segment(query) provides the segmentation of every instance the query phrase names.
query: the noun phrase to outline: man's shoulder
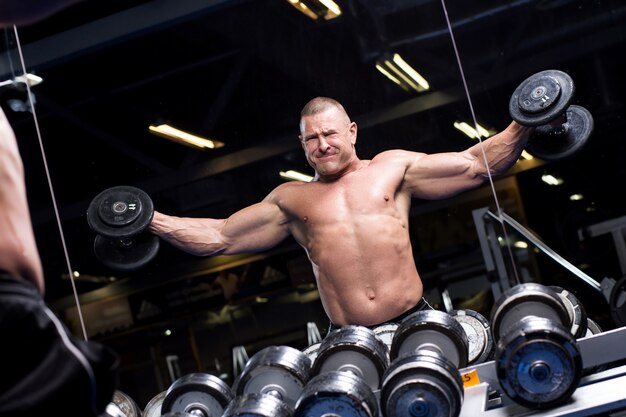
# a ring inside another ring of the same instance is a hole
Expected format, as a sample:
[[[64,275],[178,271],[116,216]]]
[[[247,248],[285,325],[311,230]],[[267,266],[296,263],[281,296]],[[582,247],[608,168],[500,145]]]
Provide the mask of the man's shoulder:
[[[402,163],[402,161],[412,161],[416,157],[424,154],[422,153],[400,149],[391,149],[379,153],[372,159],[372,163]]]

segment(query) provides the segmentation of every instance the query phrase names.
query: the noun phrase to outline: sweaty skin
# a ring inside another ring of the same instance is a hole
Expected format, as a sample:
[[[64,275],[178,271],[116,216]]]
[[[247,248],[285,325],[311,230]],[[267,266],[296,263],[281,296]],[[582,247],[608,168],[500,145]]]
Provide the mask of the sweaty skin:
[[[156,212],[149,229],[176,247],[196,255],[236,254],[262,251],[271,248],[290,235],[304,248],[311,262],[324,308],[331,321],[337,325],[376,325],[398,316],[419,302],[423,293],[423,286],[414,261],[408,228],[408,216],[412,198],[431,199],[447,198],[480,185],[489,177],[480,145],[476,145],[462,152],[431,154],[398,150],[391,150],[380,153],[371,160],[360,160],[356,153],[357,124],[351,121],[340,104],[329,99],[317,98],[311,114],[303,113],[300,125],[302,145],[309,164],[317,171],[313,182],[290,182],[279,185],[263,201],[238,211],[226,219],[200,219],[169,216]],[[512,122],[504,131],[483,142],[492,175],[501,174],[510,168],[520,156],[532,130]]]

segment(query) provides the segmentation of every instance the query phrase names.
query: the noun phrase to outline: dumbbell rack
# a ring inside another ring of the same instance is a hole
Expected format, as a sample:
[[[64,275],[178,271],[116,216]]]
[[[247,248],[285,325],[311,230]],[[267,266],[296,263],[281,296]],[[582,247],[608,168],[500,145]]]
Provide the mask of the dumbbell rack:
[[[459,417],[487,416],[492,417],[508,417],[520,415],[529,416],[589,416],[613,411],[626,410],[626,326],[580,339],[577,342],[585,369],[594,369],[601,367],[606,369],[582,377],[577,388],[569,399],[562,405],[548,409],[536,410],[527,408],[514,402],[504,394],[496,373],[496,363],[492,361],[461,369],[461,374],[466,382],[463,405]],[[610,366],[617,362],[618,366]]]

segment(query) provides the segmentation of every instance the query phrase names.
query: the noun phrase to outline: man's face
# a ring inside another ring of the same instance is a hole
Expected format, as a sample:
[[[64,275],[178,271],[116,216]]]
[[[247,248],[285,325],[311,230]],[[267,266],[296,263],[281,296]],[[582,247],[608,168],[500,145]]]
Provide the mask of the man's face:
[[[301,141],[308,162],[320,176],[330,176],[341,173],[356,156],[354,145],[356,141],[356,124],[350,121],[346,114],[334,108],[330,108],[320,113],[304,117],[301,122]]]

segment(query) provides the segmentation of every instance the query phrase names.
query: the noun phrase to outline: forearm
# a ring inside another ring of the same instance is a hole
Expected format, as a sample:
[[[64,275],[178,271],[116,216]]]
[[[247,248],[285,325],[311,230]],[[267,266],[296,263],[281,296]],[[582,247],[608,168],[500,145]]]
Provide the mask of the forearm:
[[[488,168],[491,175],[500,175],[506,172],[516,163],[525,147],[534,129],[535,128],[522,126],[515,122],[511,122],[509,126],[499,133],[485,140],[480,144],[475,145],[468,150],[478,161],[478,165],[483,167],[481,175],[486,177]],[[488,166],[485,166],[485,158]]]
[[[216,255],[224,252],[227,248],[226,243],[221,236],[221,230],[227,220],[221,219],[201,219],[171,216],[154,211],[154,216],[148,228],[148,230],[175,247],[191,254],[201,256]]]

